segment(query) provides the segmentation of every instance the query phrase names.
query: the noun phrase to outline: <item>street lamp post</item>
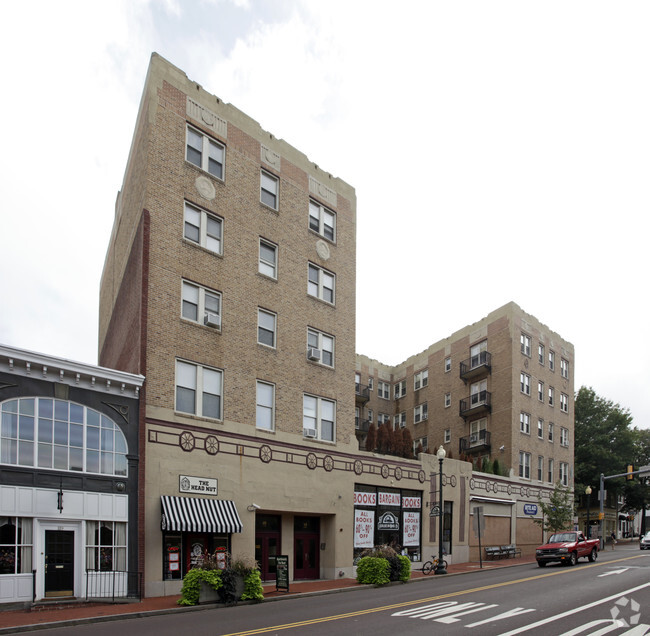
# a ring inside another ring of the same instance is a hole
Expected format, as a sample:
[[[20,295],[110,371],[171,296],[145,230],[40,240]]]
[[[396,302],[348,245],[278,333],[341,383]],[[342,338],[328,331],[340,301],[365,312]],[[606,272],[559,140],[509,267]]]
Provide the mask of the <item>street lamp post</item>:
[[[444,512],[443,495],[443,485],[442,481],[443,477],[443,461],[446,455],[446,451],[441,444],[437,451],[437,455],[439,462],[439,508],[440,512],[439,517],[439,546],[438,563],[435,570],[435,575],[444,574],[448,574],[443,564],[443,516]]]
[[[587,518],[586,531],[587,539],[590,539],[590,497],[592,490],[590,486],[586,486],[585,493],[587,496]]]

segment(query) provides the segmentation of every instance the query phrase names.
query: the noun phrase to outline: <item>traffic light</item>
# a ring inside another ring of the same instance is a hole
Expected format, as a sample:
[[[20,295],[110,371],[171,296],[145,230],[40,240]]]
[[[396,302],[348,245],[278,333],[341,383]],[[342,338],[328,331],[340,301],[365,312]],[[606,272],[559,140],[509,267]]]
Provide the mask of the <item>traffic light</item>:
[[[630,481],[634,479],[634,475],[632,474],[634,471],[634,465],[632,464],[628,464],[627,467],[627,471],[626,480]]]

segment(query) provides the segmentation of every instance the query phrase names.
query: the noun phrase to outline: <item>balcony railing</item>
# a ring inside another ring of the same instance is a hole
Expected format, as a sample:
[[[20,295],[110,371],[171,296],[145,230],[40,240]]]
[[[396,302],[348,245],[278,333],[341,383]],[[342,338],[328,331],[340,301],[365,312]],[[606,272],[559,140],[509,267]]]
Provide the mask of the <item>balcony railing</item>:
[[[358,383],[355,383],[355,398],[357,402],[366,403],[369,399],[369,386]]]
[[[491,393],[485,390],[474,393],[468,397],[460,400],[459,411],[460,416],[464,418],[482,413],[491,411]]]
[[[486,374],[491,371],[491,354],[487,351],[482,351],[475,355],[460,363],[460,378],[466,381]]]
[[[360,418],[356,417],[355,418],[355,430],[361,432],[368,432],[369,426],[369,421],[367,420],[361,420]]]
[[[470,454],[474,452],[488,451],[491,449],[490,432],[486,430],[480,430],[480,431],[473,433],[466,437],[461,438],[459,441],[459,452],[461,453]]]

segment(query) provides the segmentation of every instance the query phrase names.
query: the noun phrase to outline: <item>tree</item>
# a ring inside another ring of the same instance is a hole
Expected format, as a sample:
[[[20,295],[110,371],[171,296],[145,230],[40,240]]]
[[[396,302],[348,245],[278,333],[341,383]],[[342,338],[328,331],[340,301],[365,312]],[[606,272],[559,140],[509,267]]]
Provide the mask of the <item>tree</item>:
[[[378,425],[377,436],[377,453],[386,453],[388,448],[389,443],[388,436],[389,438],[388,423]]]
[[[578,391],[575,401],[575,492],[583,492],[587,484],[597,488],[601,474],[608,475],[624,472],[627,465],[632,462],[638,451],[638,439],[637,431],[631,427],[632,417],[629,411],[610,401],[597,395],[594,390],[583,386]],[[608,490],[621,492],[624,486],[624,479],[608,481]]]
[[[560,482],[557,482],[547,504],[538,497],[538,501],[542,514],[542,518],[532,518],[533,522],[542,527],[544,532],[557,532],[571,527],[573,523],[574,511],[574,504],[571,492],[567,486],[563,486]]]
[[[377,444],[377,429],[374,423],[370,423],[369,426],[367,435],[365,449],[370,452],[374,452]]]
[[[402,430],[402,456],[406,458],[413,458],[413,441],[411,433],[409,429],[405,427]]]

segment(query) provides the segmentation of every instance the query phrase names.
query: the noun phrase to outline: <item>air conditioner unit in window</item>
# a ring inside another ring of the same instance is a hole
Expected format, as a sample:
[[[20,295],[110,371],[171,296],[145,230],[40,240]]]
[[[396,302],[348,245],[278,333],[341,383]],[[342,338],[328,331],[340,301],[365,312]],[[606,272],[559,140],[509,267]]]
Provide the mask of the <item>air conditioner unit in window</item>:
[[[204,325],[214,328],[221,328],[221,315],[210,312],[206,312],[204,319]]]
[[[477,443],[478,441],[478,434],[476,433],[474,433],[470,435],[470,443],[473,444]]]
[[[316,429],[303,429],[303,433],[304,437],[309,438],[315,438],[317,437],[317,433]]]
[[[307,352],[307,356],[309,360],[316,361],[321,361],[321,350],[316,348],[308,348]]]

